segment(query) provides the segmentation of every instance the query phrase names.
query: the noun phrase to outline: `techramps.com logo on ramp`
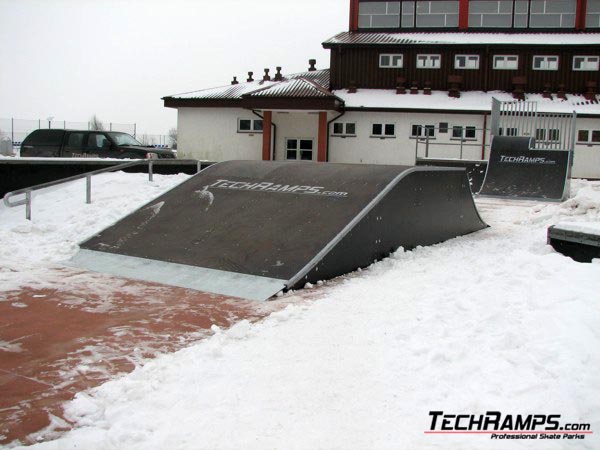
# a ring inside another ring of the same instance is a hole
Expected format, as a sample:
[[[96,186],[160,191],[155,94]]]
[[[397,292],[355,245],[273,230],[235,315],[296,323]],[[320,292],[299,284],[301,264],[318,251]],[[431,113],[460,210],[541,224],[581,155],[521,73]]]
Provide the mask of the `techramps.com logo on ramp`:
[[[348,192],[343,192],[327,190],[322,186],[294,185],[287,185],[270,182],[253,182],[235,181],[220,179],[207,187],[211,188],[243,191],[247,191],[295,194],[344,198],[348,197]]]
[[[523,164],[528,164],[551,165],[556,165],[556,160],[550,160],[545,157],[539,157],[517,156],[512,156],[500,155],[500,163]]]
[[[471,435],[489,435],[492,440],[582,440],[592,433],[590,423],[562,423],[560,414],[531,414],[527,415],[515,414],[504,414],[498,411],[488,411],[484,414],[448,414],[443,411],[429,411],[431,419],[430,428],[423,433],[430,435],[450,435],[454,434]]]

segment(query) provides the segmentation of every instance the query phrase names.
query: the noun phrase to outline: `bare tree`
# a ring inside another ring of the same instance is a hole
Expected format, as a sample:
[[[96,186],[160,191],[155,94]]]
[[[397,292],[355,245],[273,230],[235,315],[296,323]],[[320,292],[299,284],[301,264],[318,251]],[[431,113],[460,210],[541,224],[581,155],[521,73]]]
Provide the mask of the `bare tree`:
[[[105,127],[103,123],[98,117],[95,113],[89,121],[89,129],[95,131],[104,131]]]
[[[173,149],[177,149],[177,147],[178,133],[177,128],[171,128],[168,133],[168,136],[171,142],[171,146]]]

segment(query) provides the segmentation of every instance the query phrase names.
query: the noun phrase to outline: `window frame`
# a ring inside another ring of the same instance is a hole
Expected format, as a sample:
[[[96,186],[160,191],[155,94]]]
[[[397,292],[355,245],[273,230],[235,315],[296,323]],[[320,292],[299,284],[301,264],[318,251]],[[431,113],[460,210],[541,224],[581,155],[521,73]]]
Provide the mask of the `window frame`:
[[[429,138],[429,140],[436,139],[436,129],[435,125],[429,124],[424,125],[422,124],[417,124],[411,123],[411,132],[410,139],[425,139]],[[414,132],[416,126],[419,130],[419,132],[416,136]],[[427,130],[431,130],[433,132],[431,134],[427,133]],[[450,128],[449,126],[448,130],[449,132]]]
[[[357,136],[356,131],[356,122],[334,122],[333,125],[333,129],[331,135],[331,136],[336,137],[340,137],[344,138],[349,137],[355,137]],[[336,133],[335,130],[335,125],[342,125],[343,130],[342,133]],[[348,130],[348,125],[354,125],[354,133],[349,133]]]
[[[498,55],[493,55],[492,62],[492,66],[493,70],[519,70],[519,55],[509,54],[496,54]],[[516,67],[512,68],[513,67],[497,67],[497,60],[500,58],[504,58],[505,63],[508,61],[507,58],[516,58]]]
[[[480,55],[476,54],[455,54],[454,59],[454,69],[457,70],[479,70],[480,66],[480,59],[481,61]],[[471,58],[476,57],[477,59],[476,63],[476,67],[467,67],[469,66],[462,67],[458,67],[457,65],[458,61],[456,60],[460,57],[465,57],[465,62],[468,62],[469,58]]]
[[[285,161],[315,161],[315,155],[314,138],[305,138],[289,137],[285,137],[285,149],[284,147],[285,154]],[[301,159],[301,151],[309,151],[309,150],[301,148],[301,141],[311,141],[311,150],[310,148],[311,155],[311,159]],[[288,148],[288,143],[291,141],[296,141],[296,148],[292,149]],[[296,158],[288,158],[288,151],[296,151]]]
[[[450,140],[471,141],[478,141],[477,132],[477,127],[470,125],[453,125],[452,128]],[[474,135],[473,137],[466,137],[467,131],[472,131]],[[455,136],[455,130],[460,129],[460,136]]]
[[[600,146],[600,129],[581,129],[577,130],[577,141],[576,143],[580,145],[595,146]],[[585,140],[580,140],[580,133],[585,131],[588,135],[588,139],[584,141]],[[594,133],[596,133],[598,137],[598,140],[596,141],[593,140],[594,136]]]
[[[600,56],[596,55],[575,55],[573,56],[572,65],[572,70],[575,71],[587,71],[591,72],[600,70]],[[595,68],[575,68],[575,60],[578,58],[584,58],[584,62],[587,63],[589,62],[588,59],[592,58],[596,59],[595,66]]]
[[[387,139],[395,139],[396,137],[396,123],[376,122],[372,122],[371,125],[371,129],[370,138]],[[380,125],[382,128],[382,134],[376,134],[375,135],[373,127],[376,125]],[[393,126],[394,128],[394,133],[392,134],[387,134],[386,131],[386,127],[388,126]]]
[[[252,119],[244,118],[238,118],[237,123],[237,131],[238,133],[247,134],[256,134],[263,133],[263,130],[262,125],[260,130],[256,129],[256,123],[259,122],[264,123],[262,119],[258,119],[250,118]],[[240,125],[242,121],[250,121],[250,130],[242,130],[240,126]]]
[[[559,70],[560,60],[560,56],[558,55],[533,55],[532,60],[532,67],[531,65],[532,70],[537,71],[557,71]],[[542,58],[548,66],[549,62],[548,63],[547,58],[556,58],[556,68],[545,67],[535,68],[536,58]]]
[[[381,53],[383,54],[379,54],[379,68],[390,69],[398,69],[403,68],[404,57],[404,53]],[[389,57],[390,59],[390,64],[386,65],[382,63],[382,58],[385,57]],[[400,64],[398,65],[393,65],[394,56],[395,57],[401,57],[399,58]]]
[[[417,54],[416,57],[416,68],[419,69],[424,69],[437,70],[441,69],[442,54]],[[431,58],[433,57],[437,57],[438,65],[437,67],[434,66],[428,67],[427,64],[430,61],[435,61]],[[421,57],[427,57],[425,64],[425,66],[421,67],[419,62]]]

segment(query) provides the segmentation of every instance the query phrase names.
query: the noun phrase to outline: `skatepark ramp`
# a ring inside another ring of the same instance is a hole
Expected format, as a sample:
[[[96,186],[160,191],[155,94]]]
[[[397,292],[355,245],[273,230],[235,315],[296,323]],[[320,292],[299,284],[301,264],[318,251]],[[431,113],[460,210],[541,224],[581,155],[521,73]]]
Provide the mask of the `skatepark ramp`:
[[[465,169],[450,168],[293,162],[229,161],[213,165],[81,244],[81,250],[70,263],[78,267],[125,277],[173,285],[224,295],[264,301],[282,290],[303,287],[306,283],[329,279],[355,270],[387,256],[401,246],[407,249],[437,243],[487,227],[475,208]]]
[[[571,150],[554,150],[550,149],[542,150],[535,149],[535,141],[528,137],[494,136],[492,142],[490,155],[486,173],[479,195],[487,197],[512,198],[552,201],[565,201],[569,195],[571,159]]]

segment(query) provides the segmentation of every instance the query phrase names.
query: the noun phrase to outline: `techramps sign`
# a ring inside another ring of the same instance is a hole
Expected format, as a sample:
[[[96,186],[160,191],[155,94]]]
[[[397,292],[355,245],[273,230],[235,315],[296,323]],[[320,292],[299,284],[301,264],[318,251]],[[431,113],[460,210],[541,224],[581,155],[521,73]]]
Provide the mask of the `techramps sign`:
[[[401,246],[407,249],[437,243],[487,227],[475,208],[465,169],[448,168],[294,162],[230,161],[213,165],[81,244],[81,250],[71,261],[75,266],[105,273],[248,299],[265,300],[282,290],[302,287],[308,282],[329,279],[355,270],[387,256]]]
[[[567,199],[569,195],[569,183],[571,160],[569,150],[542,150],[530,149],[532,139],[517,137],[494,137],[492,144],[486,175],[479,195],[487,197],[513,198],[552,201],[562,201]]]

